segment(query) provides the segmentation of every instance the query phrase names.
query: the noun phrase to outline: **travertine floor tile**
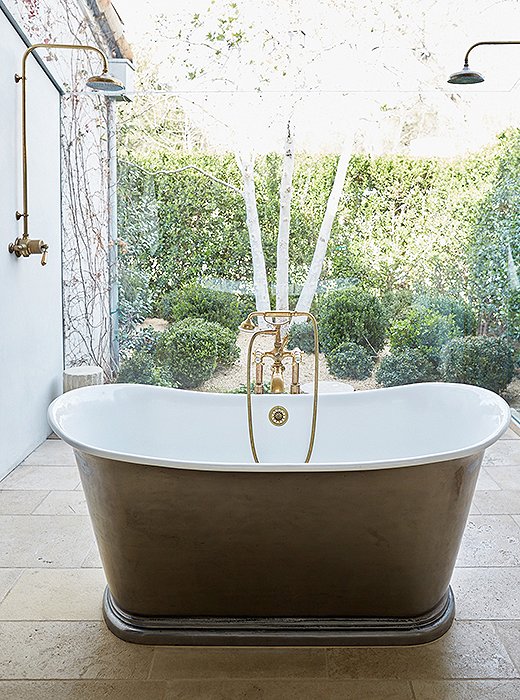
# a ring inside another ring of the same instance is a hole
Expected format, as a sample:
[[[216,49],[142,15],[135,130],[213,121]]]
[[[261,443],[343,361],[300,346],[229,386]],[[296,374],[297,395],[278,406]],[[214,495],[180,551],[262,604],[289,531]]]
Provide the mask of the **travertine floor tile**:
[[[480,620],[515,619],[520,618],[520,568],[456,568],[451,584],[454,591],[456,604],[456,615],[459,620]]]
[[[49,492],[47,490],[29,491],[0,490],[0,515],[17,514],[21,515],[26,514],[31,514],[34,509],[39,505]]]
[[[495,491],[480,491],[475,493],[474,499],[474,503],[479,509],[481,514],[520,514],[520,490],[516,491],[512,490],[503,490]]]
[[[500,490],[500,486],[496,483],[489,473],[485,468],[481,467],[476,487],[476,491],[483,490]]]
[[[467,566],[471,567],[486,566],[520,566],[520,528],[510,515],[473,515],[468,519],[457,561],[457,566]]]
[[[0,517],[0,562],[7,567],[29,567],[33,568],[50,567],[80,567],[91,547],[94,541],[89,516],[44,516],[7,515]]]
[[[487,470],[492,479],[501,489],[508,490],[520,490],[520,466],[500,466],[495,467],[489,467]]]
[[[416,700],[518,700],[520,696],[520,680],[474,680],[472,681],[416,681],[412,682]]]
[[[520,439],[520,435],[511,428],[508,428],[506,432],[501,439],[503,440],[512,439]]]
[[[429,644],[415,647],[373,648],[337,648],[328,650],[328,667],[330,676],[334,678],[355,678],[438,679],[491,678],[516,678],[518,674],[502,643],[490,622],[463,622],[455,621],[451,629],[440,639]]]
[[[520,675],[520,619],[520,615],[517,615],[517,619],[513,621],[497,621],[493,623],[500,639],[503,643],[509,655],[516,667],[519,677]]]
[[[79,473],[76,467],[70,466],[47,466],[25,465],[18,467],[8,476],[0,482],[0,489],[5,490],[74,490],[80,481]]]
[[[0,604],[22,573],[24,571],[21,569],[9,568],[0,568]]]
[[[30,454],[21,465],[75,465],[75,460],[72,448],[64,442],[60,440],[47,440]]]
[[[520,465],[520,442],[513,439],[511,440],[500,440],[490,447],[486,449],[483,462],[484,466]]]
[[[85,497],[82,491],[71,490],[73,491],[51,491],[45,499],[34,509],[33,514],[37,515],[41,514],[58,515],[70,515],[74,514],[81,515],[88,515],[88,511]]]
[[[136,700],[165,700],[166,684],[162,682],[138,681],[101,681],[97,680],[81,681],[77,680],[69,681],[0,681],[0,699],[5,700],[128,700],[132,698]]]
[[[0,604],[0,620],[102,620],[102,597],[106,582],[103,569],[25,569],[8,594]]]
[[[256,648],[238,647],[234,648],[200,647],[157,647],[155,651],[150,678],[155,679],[204,679],[217,678],[221,679],[292,678],[324,678],[326,674],[326,654],[324,649],[298,648]]]
[[[98,544],[94,543],[87,554],[81,566],[87,568],[98,568],[102,567],[102,564],[97,545]]]
[[[0,678],[5,680],[18,679],[92,679],[97,678],[129,680],[136,679],[144,680],[148,677],[153,651],[153,647],[126,643],[112,635],[101,622],[0,622]]]
[[[221,681],[181,681],[169,683],[165,700],[414,700],[409,682],[400,681],[348,680],[344,681],[322,680],[279,680]]]

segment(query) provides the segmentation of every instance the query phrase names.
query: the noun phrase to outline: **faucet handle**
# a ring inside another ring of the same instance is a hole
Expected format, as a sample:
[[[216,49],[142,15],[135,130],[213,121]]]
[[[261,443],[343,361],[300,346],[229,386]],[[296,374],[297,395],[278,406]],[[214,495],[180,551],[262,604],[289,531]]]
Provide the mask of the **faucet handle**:
[[[44,266],[47,264],[48,244],[42,243],[41,248],[42,257],[41,258],[41,265]]]

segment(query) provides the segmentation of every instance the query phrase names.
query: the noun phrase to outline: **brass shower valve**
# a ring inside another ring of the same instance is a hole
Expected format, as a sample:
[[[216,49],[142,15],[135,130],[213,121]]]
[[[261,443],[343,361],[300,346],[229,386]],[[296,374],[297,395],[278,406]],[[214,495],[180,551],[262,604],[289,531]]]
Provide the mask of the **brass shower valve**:
[[[41,254],[41,266],[46,265],[47,259],[48,245],[42,239],[31,239],[23,236],[15,239],[14,243],[10,243],[8,249],[10,254],[14,253],[18,257],[28,257],[33,254]]]

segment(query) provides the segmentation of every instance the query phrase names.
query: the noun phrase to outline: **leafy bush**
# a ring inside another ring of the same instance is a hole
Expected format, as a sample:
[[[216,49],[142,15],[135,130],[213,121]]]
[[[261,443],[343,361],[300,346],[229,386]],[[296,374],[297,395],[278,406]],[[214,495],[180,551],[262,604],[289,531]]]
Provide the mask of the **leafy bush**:
[[[156,354],[156,361],[162,368],[164,375],[171,383],[183,388],[195,388],[212,376],[217,366],[217,349],[214,329],[206,327],[198,318],[193,322],[187,319],[183,322],[174,323],[162,333],[157,345]]]
[[[312,323],[308,322],[304,322],[300,323],[293,323],[290,327],[288,335],[289,337],[287,347],[291,350],[297,347],[304,352],[309,353],[314,353],[314,332]]]
[[[499,393],[503,392],[514,376],[513,350],[507,341],[503,338],[484,336],[460,338],[452,340],[443,348],[441,365],[440,370],[442,379],[445,381],[476,385]]]
[[[331,373],[339,378],[366,379],[371,373],[375,363],[372,355],[363,347],[355,343],[347,342],[340,345],[326,356],[327,364]]]
[[[397,350],[382,358],[379,366],[376,371],[375,376],[376,381],[386,387],[424,382],[435,381],[438,377],[434,363],[417,348],[407,348],[405,349]]]
[[[215,343],[216,353],[216,360],[217,366],[228,366],[238,359],[240,352],[236,342],[238,332],[238,328],[231,330],[216,322],[206,320],[198,318],[187,318],[180,321],[175,324],[176,328],[190,330],[194,328],[199,328],[212,334]]]
[[[435,363],[439,362],[441,349],[444,344],[453,338],[459,336],[460,332],[451,316],[444,316],[438,312],[422,307],[411,307],[403,318],[395,320],[389,330],[390,346],[392,350],[402,350],[408,348],[418,349],[431,360]]]
[[[413,294],[411,290],[404,288],[397,288],[397,289],[384,293],[380,299],[384,309],[388,324],[397,319],[405,316],[409,309],[413,303]]]
[[[380,350],[385,343],[386,325],[384,310],[378,298],[365,290],[356,287],[352,287],[341,291],[336,291],[325,294],[320,304],[320,311],[319,327],[320,343],[325,352],[330,352],[344,342],[354,342],[374,353]]]
[[[245,308],[249,308],[250,301],[247,297],[243,299],[232,293],[210,289],[196,283],[192,283],[164,295],[159,305],[159,311],[162,317],[171,322],[175,322],[187,318],[200,318],[209,321],[215,321],[231,330],[237,330],[239,325],[247,315]]]
[[[435,311],[444,316],[451,316],[455,324],[460,331],[462,335],[473,335],[477,329],[477,318],[469,303],[453,295],[441,294],[429,294],[423,293],[416,298],[414,305],[420,308],[428,309]]]
[[[163,374],[160,368],[155,365],[154,357],[147,349],[140,349],[134,351],[131,355],[122,361],[117,378],[117,383],[133,383],[166,386],[173,386]]]

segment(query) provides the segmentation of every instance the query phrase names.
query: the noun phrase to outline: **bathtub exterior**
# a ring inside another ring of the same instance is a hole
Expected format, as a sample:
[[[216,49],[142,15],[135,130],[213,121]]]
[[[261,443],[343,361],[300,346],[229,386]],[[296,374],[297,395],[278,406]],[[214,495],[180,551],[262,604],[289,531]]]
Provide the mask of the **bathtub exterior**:
[[[104,602],[105,619],[113,633],[129,641],[158,644],[413,644],[431,641],[442,635],[452,623],[455,608],[449,584],[474,491],[483,452],[456,460],[392,469],[292,473],[203,471],[136,464],[75,452],[108,584]]]

